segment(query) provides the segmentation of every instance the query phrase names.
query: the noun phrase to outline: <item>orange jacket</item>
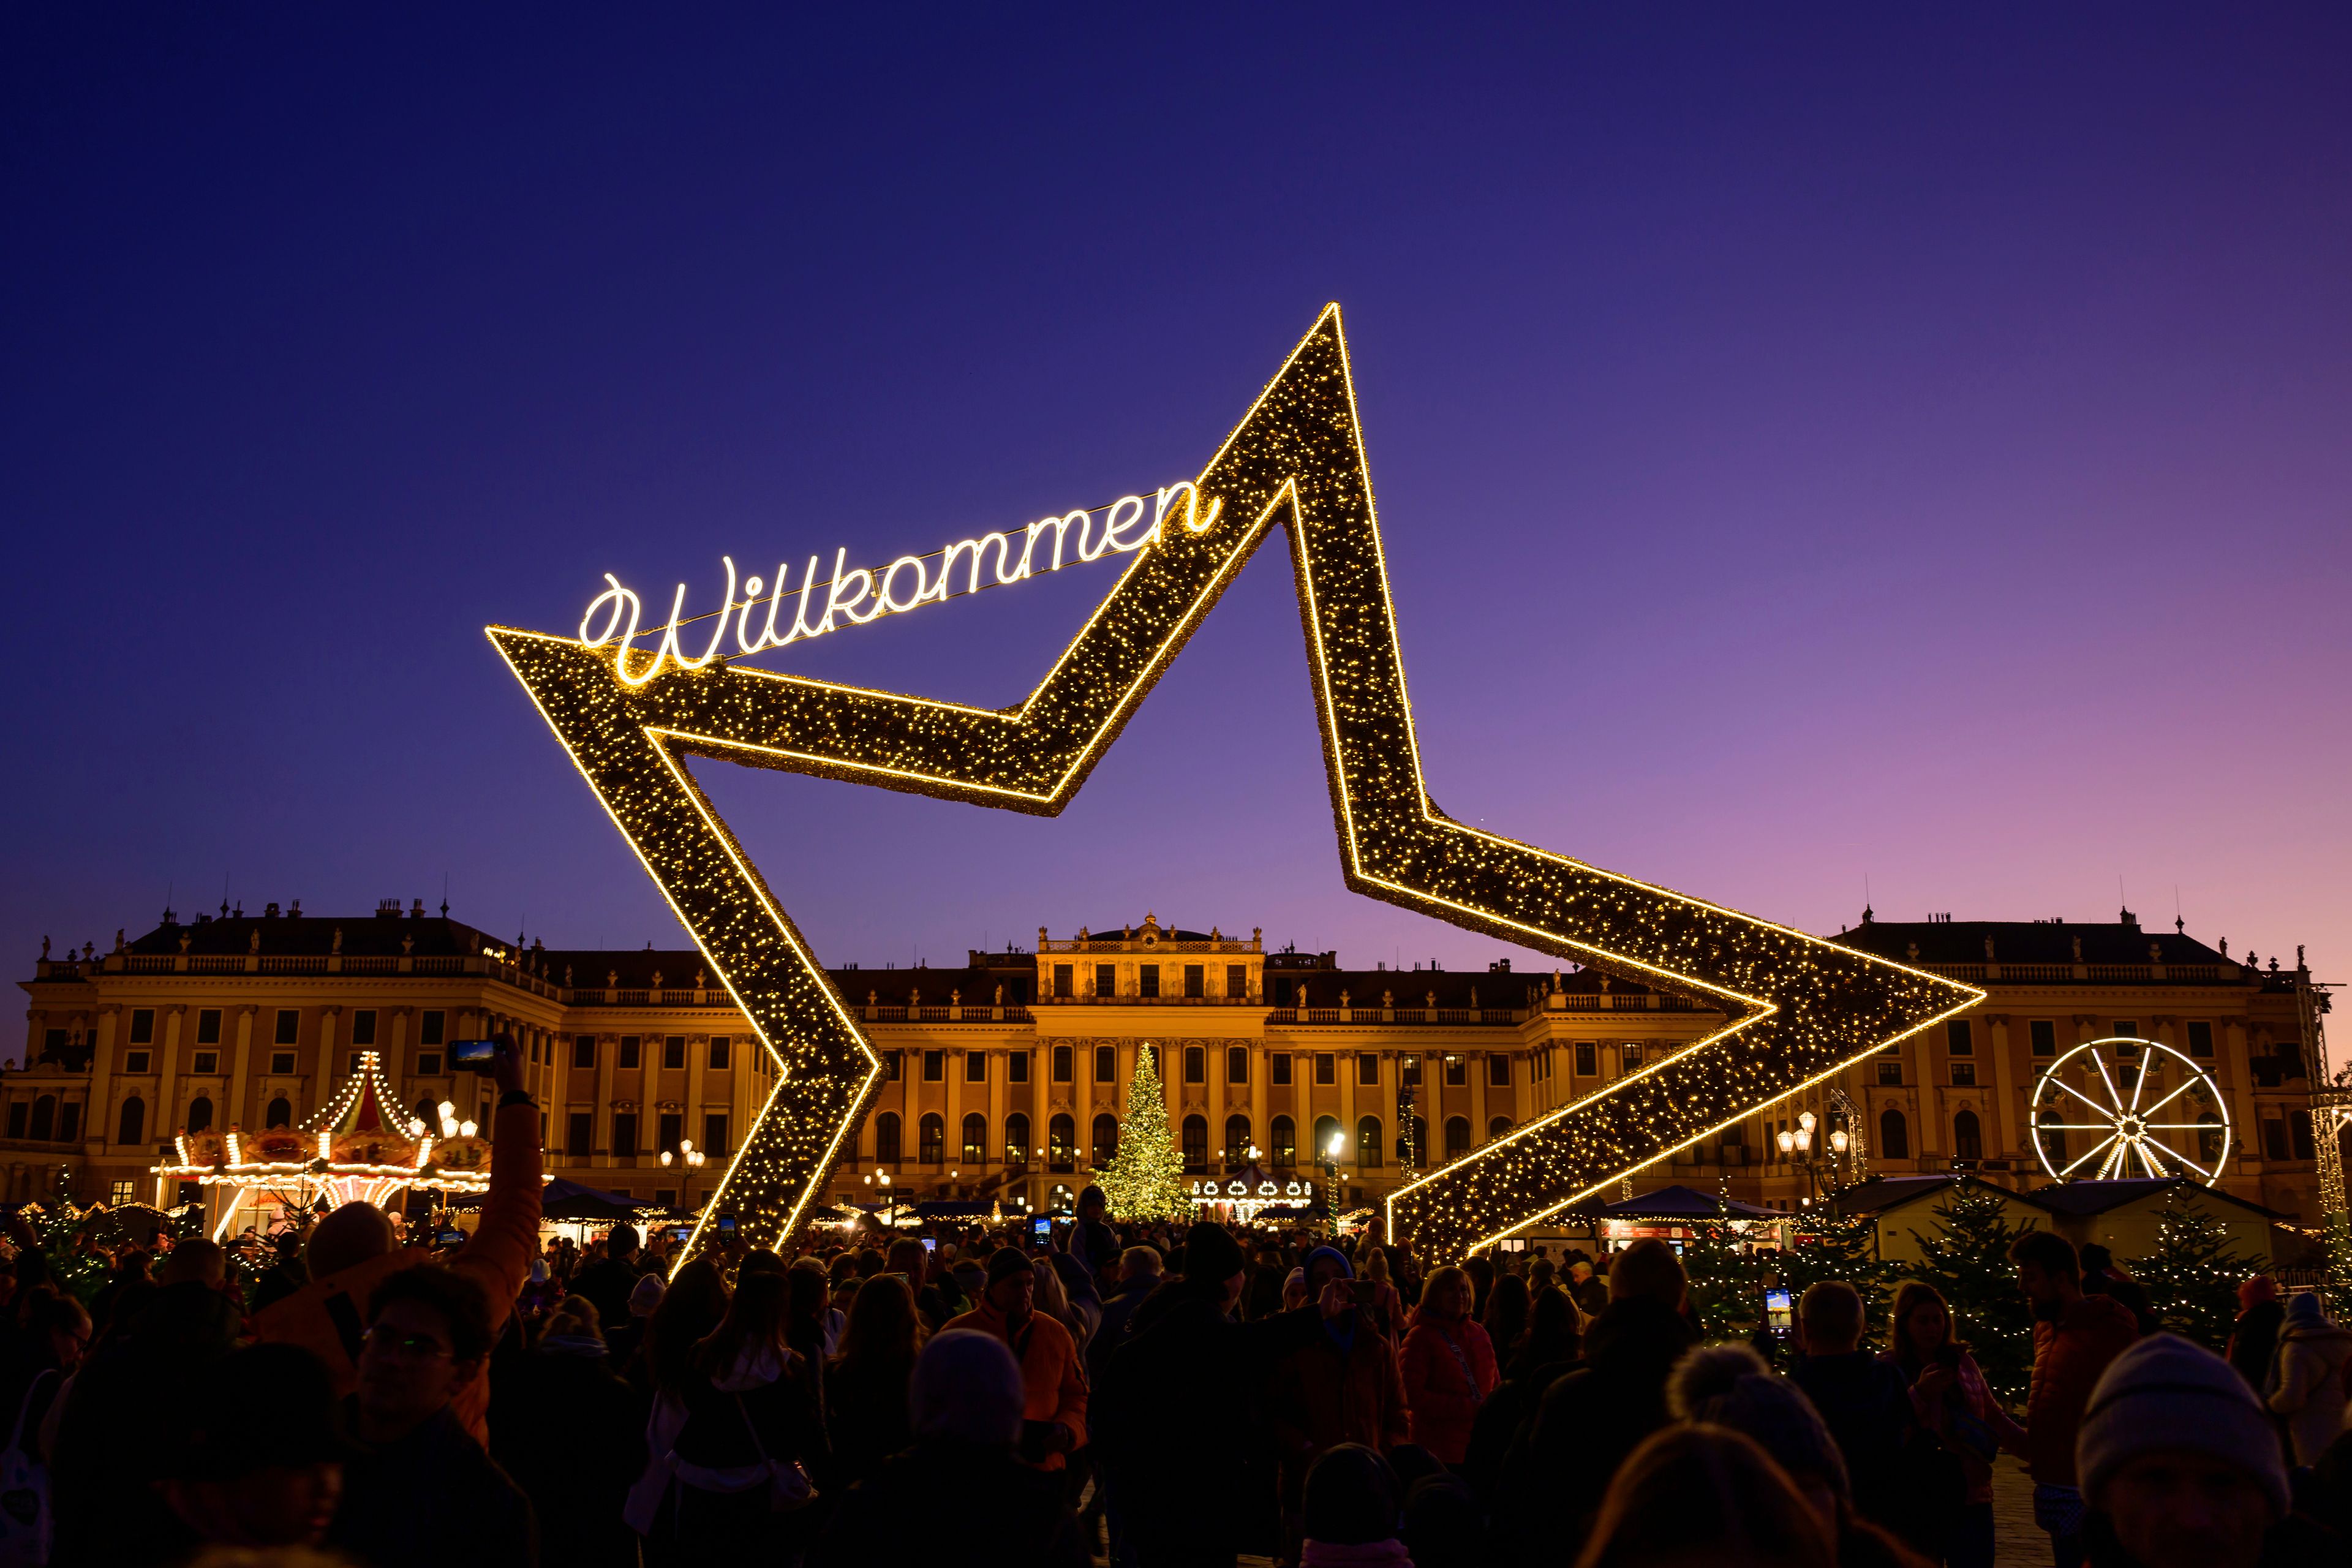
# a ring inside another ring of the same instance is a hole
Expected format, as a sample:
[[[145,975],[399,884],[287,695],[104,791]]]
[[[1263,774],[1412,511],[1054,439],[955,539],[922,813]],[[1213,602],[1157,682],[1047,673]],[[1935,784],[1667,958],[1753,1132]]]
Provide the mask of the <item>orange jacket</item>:
[[[490,1184],[477,1230],[446,1265],[476,1279],[489,1300],[493,1337],[503,1330],[537,1254],[542,1190],[539,1110],[530,1104],[503,1107],[494,1113]],[[329,1368],[339,1398],[352,1392],[369,1296],[386,1276],[435,1257],[425,1248],[399,1248],[314,1281],[253,1317],[252,1329],[258,1341],[300,1344],[314,1352]],[[454,1396],[451,1408],[478,1441],[487,1441],[488,1357],[481,1371]]]
[[[2086,1295],[2068,1304],[2056,1322],[2037,1321],[2034,1328],[2034,1356],[2025,1427],[2027,1468],[2037,1485],[2076,1486],[2075,1439],[2083,1414],[2097,1382],[2110,1363],[2138,1338],[2137,1321],[2128,1308],[2106,1295]]]
[[[1087,1444],[1086,1415],[1088,1389],[1075,1341],[1065,1325],[1045,1312],[1033,1312],[1026,1328],[1026,1351],[1017,1351],[1024,1390],[1024,1419],[1058,1422],[1071,1431],[1073,1450]],[[1012,1346],[1003,1315],[984,1300],[972,1310],[950,1320],[941,1331],[967,1328],[987,1333]],[[1050,1470],[1064,1468],[1066,1461],[1062,1454],[1048,1454],[1039,1468]]]

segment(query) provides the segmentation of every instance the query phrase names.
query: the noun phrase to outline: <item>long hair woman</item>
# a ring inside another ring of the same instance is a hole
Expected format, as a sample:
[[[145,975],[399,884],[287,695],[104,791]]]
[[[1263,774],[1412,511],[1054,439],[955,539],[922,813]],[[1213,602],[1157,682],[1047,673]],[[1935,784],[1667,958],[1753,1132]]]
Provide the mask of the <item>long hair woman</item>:
[[[1424,1281],[1423,1295],[1401,1349],[1401,1369],[1409,1416],[1410,1441],[1426,1448],[1448,1466],[1459,1466],[1465,1459],[1478,1410],[1498,1382],[1495,1353],[1485,1330],[1472,1318],[1473,1289],[1468,1274],[1460,1267],[1449,1266],[1433,1270]]]
[[[1667,1426],[1643,1442],[1621,1466],[1611,1483],[1576,1568],[1834,1568],[1838,1558],[1831,1529],[1759,1444],[1738,1432],[1706,1424]]]
[[[884,1459],[912,1442],[909,1399],[910,1382],[926,1332],[905,1279],[894,1274],[880,1274],[859,1283],[847,1317],[839,1352],[827,1373],[834,1476],[845,1487],[866,1477]]]
[[[1914,1416],[1934,1442],[1920,1445],[1907,1470],[1911,1497],[1897,1532],[1920,1554],[1953,1568],[1991,1568],[1995,1548],[1991,1467],[2003,1436],[2021,1445],[2022,1434],[2001,1407],[1967,1349],[1956,1340],[1948,1303],[1933,1286],[1913,1279],[1897,1289],[1886,1359],[1897,1365],[1909,1387]]]

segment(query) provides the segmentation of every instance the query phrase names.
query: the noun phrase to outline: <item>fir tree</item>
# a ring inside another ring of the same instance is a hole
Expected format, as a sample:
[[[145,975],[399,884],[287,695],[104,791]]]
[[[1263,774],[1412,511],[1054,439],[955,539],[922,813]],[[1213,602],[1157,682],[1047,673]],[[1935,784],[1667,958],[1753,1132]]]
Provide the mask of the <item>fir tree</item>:
[[[1912,1231],[1922,1250],[1916,1276],[1937,1287],[1950,1306],[1956,1340],[1968,1345],[1995,1394],[2012,1404],[2022,1402],[2029,1387],[2032,1356],[2032,1316],[2009,1258],[2010,1247],[2033,1225],[2012,1226],[2006,1217],[2004,1198],[1998,1191],[1965,1182],[1953,1187],[1934,1211],[1937,1226],[1933,1237]]]
[[[1796,1244],[1781,1255],[1774,1270],[1794,1299],[1817,1281],[1836,1280],[1851,1284],[1862,1297],[1865,1313],[1865,1339],[1884,1329],[1891,1301],[1888,1288],[1898,1270],[1877,1256],[1875,1216],[1864,1215],[1845,1215],[1822,1203],[1795,1215]]]
[[[1695,1224],[1682,1257],[1688,1283],[1690,1304],[1698,1316],[1704,1335],[1712,1341],[1747,1337],[1760,1326],[1765,1268],[1755,1253],[1744,1249],[1719,1193],[1717,1218]]]
[[[1117,1152],[1110,1164],[1100,1173],[1098,1181],[1114,1217],[1130,1221],[1189,1219],[1195,1213],[1183,1175],[1183,1161],[1172,1136],[1160,1079],[1154,1068],[1150,1048],[1139,1048],[1128,1092],[1126,1115],[1120,1120]]]
[[[2225,1347],[2238,1308],[2238,1283],[2264,1268],[2262,1260],[2242,1258],[2231,1250],[2226,1225],[2201,1205],[2196,1188],[2178,1187],[2159,1217],[2154,1251],[2126,1265],[2166,1328],[2218,1352]]]

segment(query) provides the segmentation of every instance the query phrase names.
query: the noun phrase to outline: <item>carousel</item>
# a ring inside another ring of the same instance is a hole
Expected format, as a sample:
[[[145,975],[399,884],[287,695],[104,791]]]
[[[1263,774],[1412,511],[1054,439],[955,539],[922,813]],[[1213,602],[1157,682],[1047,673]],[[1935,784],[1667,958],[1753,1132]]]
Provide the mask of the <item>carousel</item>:
[[[358,1201],[390,1209],[400,1195],[413,1190],[456,1195],[487,1192],[491,1163],[490,1144],[473,1121],[457,1121],[456,1106],[446,1102],[436,1108],[436,1121],[401,1112],[374,1051],[362,1051],[355,1072],[341,1085],[330,1102],[298,1128],[278,1127],[247,1135],[236,1129],[181,1131],[174,1140],[175,1160],[151,1169],[163,1186],[193,1182],[204,1191],[209,1235],[216,1238],[246,1225],[266,1232],[280,1222]]]
[[[1254,1148],[1250,1164],[1223,1179],[1204,1178],[1191,1183],[1191,1202],[1206,1217],[1246,1225],[1267,1214],[1281,1216],[1303,1214],[1314,1201],[1314,1184],[1291,1177],[1278,1180],[1255,1163]]]

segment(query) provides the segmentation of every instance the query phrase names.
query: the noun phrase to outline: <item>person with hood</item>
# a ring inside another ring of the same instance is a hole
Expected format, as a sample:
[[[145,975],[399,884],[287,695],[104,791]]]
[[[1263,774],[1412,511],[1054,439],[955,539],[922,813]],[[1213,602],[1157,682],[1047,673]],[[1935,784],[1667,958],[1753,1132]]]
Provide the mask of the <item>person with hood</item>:
[[[1301,1568],[1414,1568],[1399,1531],[1402,1515],[1402,1489],[1396,1474],[1377,1449],[1353,1443],[1337,1446],[1318,1459],[1306,1477],[1303,1507],[1304,1537],[1299,1560]]]
[[[1261,1402],[1276,1364],[1322,1333],[1322,1317],[1349,1311],[1356,1303],[1347,1286],[1334,1280],[1310,1307],[1247,1322],[1234,1318],[1248,1271],[1240,1244],[1221,1226],[1204,1220],[1185,1234],[1183,1274],[1158,1289],[1130,1318],[1127,1341],[1113,1351],[1099,1399],[1097,1440],[1128,1540],[1142,1567],[1231,1562],[1245,1540],[1276,1531],[1255,1481],[1272,1479]]]
[[[2085,1509],[2075,1467],[2075,1436],[2093,1390],[2110,1363],[2139,1337],[2136,1320],[2125,1305],[2107,1295],[2087,1295],[2082,1290],[2077,1257],[2071,1243],[2053,1232],[2032,1228],[2014,1241],[2009,1253],[2034,1317],[2033,1354],[2022,1451],[2034,1484],[2034,1521],[2051,1538],[2056,1568],[2073,1568],[2084,1560],[2083,1530]]]
[[[1089,1555],[1057,1478],[1024,1463],[1019,1454],[1027,1398],[1023,1371],[1000,1338],[975,1330],[950,1328],[929,1340],[915,1361],[909,1394],[913,1441],[850,1488],[809,1556],[811,1568],[933,1568],[942,1559],[942,1542],[917,1521],[931,1518],[972,1521],[945,1553],[962,1568],[1087,1568]],[[861,1305],[876,1282],[860,1290]]]
[[[2264,1274],[2257,1274],[2242,1282],[2238,1289],[2240,1309],[2228,1342],[2226,1358],[2254,1391],[2262,1392],[2265,1387],[2284,1316],[2275,1280]]]
[[[1507,1454],[1494,1496],[1497,1532],[1522,1558],[1538,1556],[1538,1543],[1562,1525],[1580,1535],[1599,1508],[1612,1474],[1643,1440],[1669,1422],[1664,1389],[1670,1372],[1696,1337],[1682,1310],[1688,1287],[1680,1261],[1664,1241],[1643,1237],[1615,1256],[1608,1277],[1609,1304],[1586,1331],[1584,1364],[1557,1379],[1542,1395],[1535,1415]]]
[[[490,1452],[530,1500],[540,1525],[541,1561],[566,1568],[636,1568],[638,1541],[623,1518],[624,1500],[646,1462],[643,1410],[636,1395],[617,1374],[593,1304],[573,1295],[556,1304],[530,1352],[501,1363],[494,1382]]]
[[[2168,1333],[2147,1337],[2125,1349],[2105,1368],[2080,1417],[2074,1458],[2088,1509],[2084,1533],[2091,1561],[2101,1568],[2277,1568],[2342,1561],[2342,1542],[2325,1528],[2290,1512],[2289,1479],[2275,1430],[2263,1405],[2226,1363],[2187,1340]]]
[[[1346,1443],[1382,1452],[1408,1439],[1410,1426],[1397,1354],[1361,1304],[1322,1321],[1323,1333],[1277,1363],[1271,1397],[1286,1546],[1297,1537],[1307,1477],[1320,1456]],[[1352,1279],[1348,1258],[1335,1248],[1319,1246],[1306,1258],[1308,1295],[1318,1295],[1328,1283]]]
[[[260,1342],[295,1343],[310,1350],[329,1368],[341,1395],[355,1389],[367,1304],[377,1287],[392,1276],[422,1263],[436,1260],[473,1281],[489,1306],[492,1340],[505,1326],[537,1257],[542,1185],[540,1111],[522,1084],[524,1060],[510,1036],[497,1037],[492,1071],[500,1094],[492,1127],[492,1170],[478,1228],[463,1245],[443,1257],[424,1247],[403,1247],[390,1217],[369,1203],[349,1203],[333,1209],[312,1229],[304,1252],[310,1284],[252,1317],[252,1335]],[[457,1393],[452,1404],[458,1419],[478,1442],[485,1440],[488,1388],[478,1374]]]
[[[1026,1460],[1043,1469],[1059,1470],[1067,1467],[1066,1456],[1086,1445],[1088,1390],[1074,1337],[1060,1320],[1036,1310],[1037,1272],[1026,1254],[1011,1246],[999,1248],[988,1259],[986,1286],[978,1307],[950,1321],[946,1329],[982,1331],[1005,1343],[1020,1364],[1026,1395],[1020,1450]]]
[[[1411,1440],[1450,1467],[1464,1461],[1478,1409],[1498,1383],[1496,1356],[1484,1327],[1472,1317],[1473,1290],[1468,1274],[1450,1266],[1433,1270],[1425,1279],[1422,1300],[1404,1335],[1399,1356]]]
[[[2284,1419],[2295,1465],[2313,1466],[2344,1428],[2347,1406],[2346,1368],[2352,1356],[2352,1335],[2328,1318],[2317,1292],[2302,1290],[2290,1298],[2284,1309],[2284,1331],[2278,1341],[2274,1368],[2264,1397],[2269,1409]]]
[[[614,1224],[605,1235],[604,1257],[580,1268],[569,1284],[569,1293],[584,1297],[596,1306],[602,1321],[618,1322],[625,1320],[627,1300],[638,1279],[647,1271],[641,1260],[640,1235],[632,1225]]]

